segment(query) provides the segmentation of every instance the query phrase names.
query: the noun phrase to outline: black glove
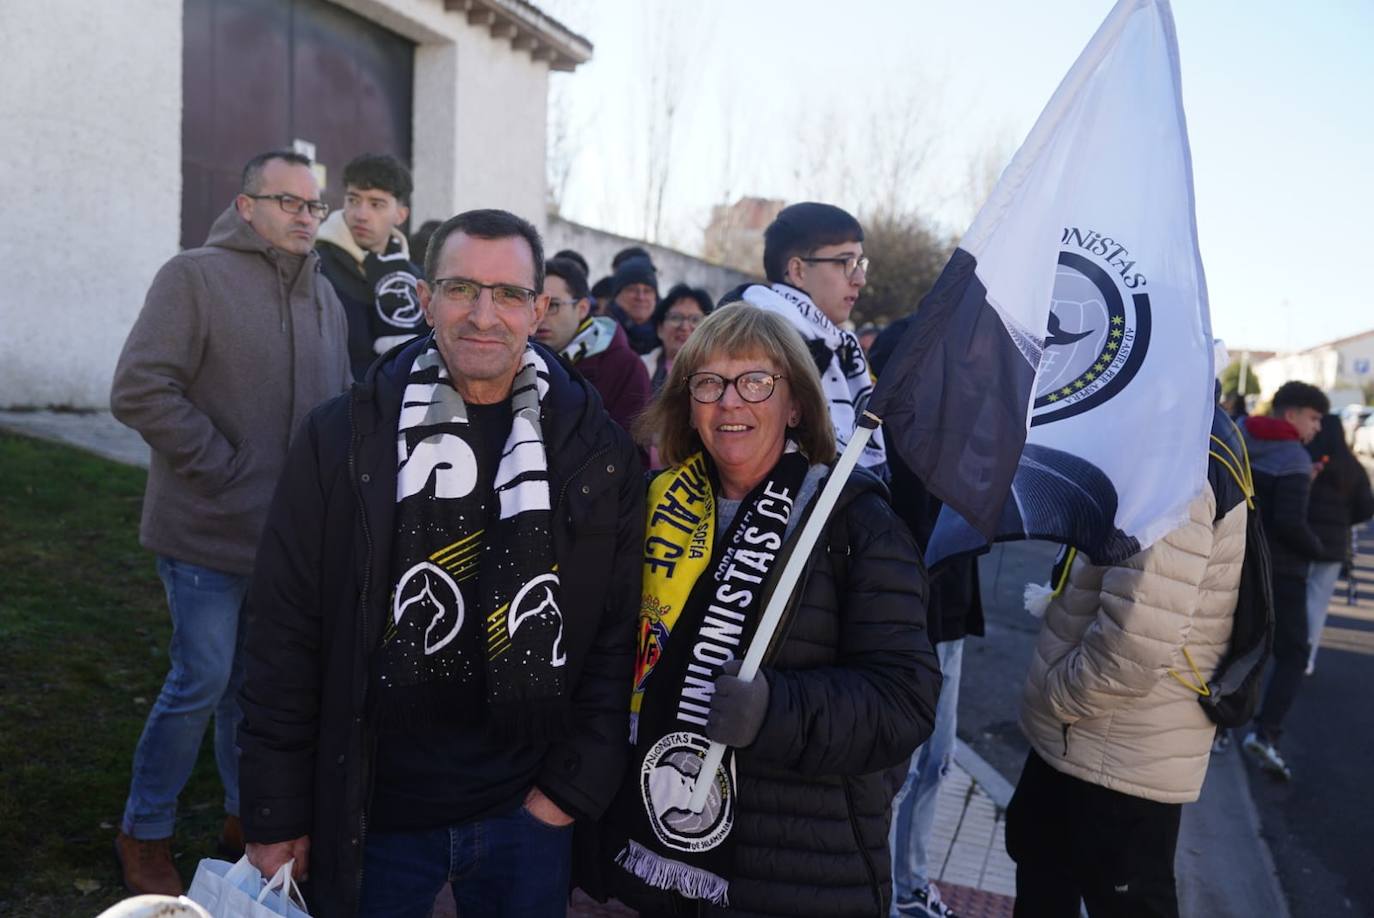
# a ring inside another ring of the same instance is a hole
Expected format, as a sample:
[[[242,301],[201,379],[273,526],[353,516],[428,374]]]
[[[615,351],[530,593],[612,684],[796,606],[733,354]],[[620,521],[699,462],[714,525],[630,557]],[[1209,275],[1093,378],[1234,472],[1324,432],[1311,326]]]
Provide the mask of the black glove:
[[[399,237],[392,236],[384,254],[380,256],[370,251],[365,256],[363,265],[365,275],[374,290],[377,317],[383,324],[374,323],[378,334],[397,334],[396,329],[411,331],[424,322],[417,292],[417,280],[412,265],[402,251]]]
[[[721,675],[716,678],[706,730],[709,739],[737,748],[747,747],[755,740],[762,726],[768,708],[770,689],[762,670],[757,673],[752,681],[746,682],[736,677],[741,667],[741,660],[732,660],[724,664]]]

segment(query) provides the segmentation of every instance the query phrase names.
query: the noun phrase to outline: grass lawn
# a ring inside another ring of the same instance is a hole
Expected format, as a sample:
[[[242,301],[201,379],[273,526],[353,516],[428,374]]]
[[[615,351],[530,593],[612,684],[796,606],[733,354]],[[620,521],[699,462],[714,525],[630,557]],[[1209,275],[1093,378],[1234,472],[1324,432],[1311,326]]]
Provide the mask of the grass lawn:
[[[127,793],[133,750],[166,671],[170,621],[152,556],[138,545],[137,532],[146,472],[63,447],[0,432],[0,915],[77,917],[94,915],[125,896],[113,858],[113,842]],[[211,855],[223,817],[221,793],[208,731],[197,766],[181,798],[174,851],[183,879],[189,884],[200,858]]]

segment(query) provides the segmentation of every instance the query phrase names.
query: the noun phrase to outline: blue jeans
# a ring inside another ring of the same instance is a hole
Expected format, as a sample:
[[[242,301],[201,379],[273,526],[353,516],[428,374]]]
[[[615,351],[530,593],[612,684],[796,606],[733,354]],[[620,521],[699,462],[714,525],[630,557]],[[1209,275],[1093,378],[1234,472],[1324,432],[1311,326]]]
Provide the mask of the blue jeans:
[[[1307,583],[1307,613],[1310,649],[1307,667],[1313,667],[1329,607],[1334,595],[1337,580],[1342,566],[1340,562],[1312,562],[1309,568]]]
[[[933,732],[929,738],[912,756],[905,782],[894,799],[890,841],[895,902],[907,899],[930,883],[929,845],[940,784],[952,765],[956,735],[958,698],[964,643],[963,638],[936,644],[936,650],[943,677]]]
[[[498,918],[563,918],[567,912],[570,889],[572,826],[556,827],[539,821],[522,806],[512,812],[445,828],[420,831],[372,832],[366,839],[359,915],[369,918],[429,918],[436,898],[445,883],[451,884],[459,915]]]
[[[121,829],[131,837],[148,840],[170,837],[174,830],[177,799],[194,766],[207,725],[214,715],[216,761],[225,792],[225,810],[232,815],[238,815],[238,760],[235,734],[242,715],[236,697],[242,681],[243,602],[250,578],[209,569],[160,555],[156,566],[165,588],[174,630],[168,649],[172,664],[134,753],[132,780]]]

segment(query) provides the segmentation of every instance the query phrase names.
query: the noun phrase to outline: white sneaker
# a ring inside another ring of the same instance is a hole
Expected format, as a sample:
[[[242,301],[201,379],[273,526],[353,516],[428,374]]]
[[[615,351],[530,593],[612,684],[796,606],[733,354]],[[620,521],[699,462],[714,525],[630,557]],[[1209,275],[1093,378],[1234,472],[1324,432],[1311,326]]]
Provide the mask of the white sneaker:
[[[1261,770],[1283,781],[1290,781],[1292,777],[1291,769],[1285,762],[1276,745],[1263,738],[1256,732],[1251,732],[1245,738],[1242,745],[1246,752],[1254,757]]]
[[[957,913],[942,901],[937,887],[932,883],[913,892],[911,898],[900,900],[893,904],[895,913],[902,918],[958,918]]]

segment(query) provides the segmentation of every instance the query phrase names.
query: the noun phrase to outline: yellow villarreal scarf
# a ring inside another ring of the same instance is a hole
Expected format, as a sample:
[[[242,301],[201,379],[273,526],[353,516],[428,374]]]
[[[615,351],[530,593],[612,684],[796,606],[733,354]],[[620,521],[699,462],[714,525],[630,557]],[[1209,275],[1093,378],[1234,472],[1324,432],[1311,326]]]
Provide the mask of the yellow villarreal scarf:
[[[709,564],[715,536],[715,499],[704,453],[698,452],[678,466],[656,477],[649,486],[642,601],[638,629],[638,646],[631,704],[631,742],[635,741],[646,681],[661,656],[663,648],[694,586]]]

